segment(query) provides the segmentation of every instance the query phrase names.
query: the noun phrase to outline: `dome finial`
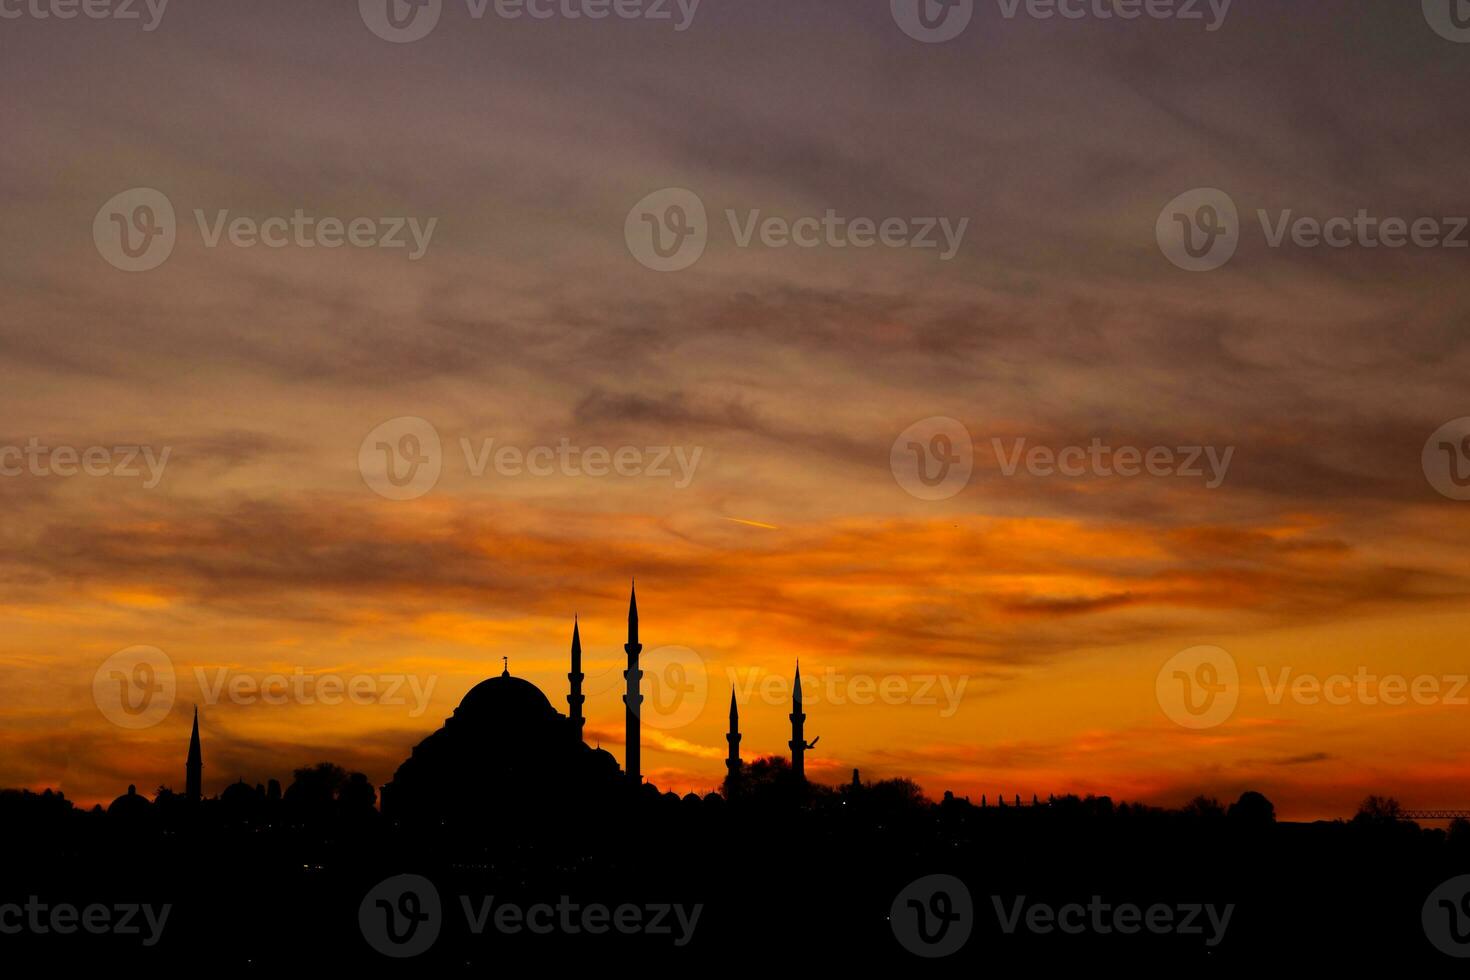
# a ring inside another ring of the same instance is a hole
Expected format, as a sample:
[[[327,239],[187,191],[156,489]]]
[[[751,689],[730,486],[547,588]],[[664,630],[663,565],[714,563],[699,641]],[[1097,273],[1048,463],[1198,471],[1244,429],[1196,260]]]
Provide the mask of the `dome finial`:
[[[508,656],[502,656],[503,664],[504,664],[503,669],[502,677],[508,677],[510,676],[508,668]]]

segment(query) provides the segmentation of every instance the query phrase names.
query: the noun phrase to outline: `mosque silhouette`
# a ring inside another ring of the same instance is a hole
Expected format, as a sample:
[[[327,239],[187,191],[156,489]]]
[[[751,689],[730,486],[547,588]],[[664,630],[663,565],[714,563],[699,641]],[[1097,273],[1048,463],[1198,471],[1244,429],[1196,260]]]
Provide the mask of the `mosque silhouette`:
[[[967,965],[1092,967],[1103,958],[1187,968],[1233,961],[1248,969],[1294,946],[1422,958],[1470,948],[1457,905],[1444,902],[1470,864],[1470,821],[1440,831],[1406,822],[1391,799],[1366,806],[1352,821],[1281,823],[1264,794],[1246,790],[1229,806],[1202,796],[1176,810],[1088,795],[928,799],[915,781],[899,777],[826,786],[805,779],[806,722],[797,667],[788,755],[742,760],[738,707],[732,692],[723,791],[679,796],[646,782],[641,763],[643,673],[636,592],[630,595],[623,694],[626,743],[624,762],[585,741],[581,627],[574,620],[565,714],[534,684],[504,669],[470,689],[444,724],[417,743],[379,792],[364,775],[324,762],[296,770],[288,788],[235,783],[206,799],[199,714],[193,715],[182,794],[162,787],[151,801],[132,787],[104,813],[77,809],[59,793],[0,789],[0,829],[13,844],[0,859],[0,929],[40,901],[169,903],[171,917],[156,947],[122,936],[30,932],[0,939],[36,953],[111,964],[122,954],[163,969],[181,969],[209,958],[243,968],[375,969],[404,950],[384,947],[373,923],[423,923],[437,935],[421,963],[458,971],[520,965],[600,968],[615,960],[699,970],[727,967],[741,949],[816,950],[826,966],[910,972],[919,957],[953,956]],[[479,913],[492,903],[527,910],[562,907],[703,910],[686,946],[651,930],[534,932]],[[1049,926],[1047,908],[1164,910],[1178,929],[1123,931],[1121,918],[1078,933]],[[1210,932],[1185,932],[1182,922],[1205,906],[1234,916]]]
[[[625,760],[622,768],[608,750],[588,746],[582,736],[585,724],[580,624],[574,619],[570,656],[568,714],[560,714],[537,685],[510,673],[508,659],[500,675],[482,681],[467,692],[444,725],[418,743],[380,792],[382,816],[406,825],[471,826],[489,817],[502,822],[540,821],[565,812],[569,804],[613,804],[633,791],[658,792],[643,780],[641,757],[643,671],[640,667],[639,617],[635,585],[630,589],[624,678]],[[806,741],[799,661],[793,681],[789,776],[799,784],[805,781],[805,755],[819,740]],[[726,794],[738,792],[744,771],[741,755],[738,706],[731,690],[725,785]],[[185,768],[186,802],[201,802],[203,757],[196,707]],[[109,807],[109,812],[139,813],[149,802],[132,787]],[[223,795],[243,795],[251,789],[242,781],[227,788]],[[271,794],[280,792],[273,779]]]

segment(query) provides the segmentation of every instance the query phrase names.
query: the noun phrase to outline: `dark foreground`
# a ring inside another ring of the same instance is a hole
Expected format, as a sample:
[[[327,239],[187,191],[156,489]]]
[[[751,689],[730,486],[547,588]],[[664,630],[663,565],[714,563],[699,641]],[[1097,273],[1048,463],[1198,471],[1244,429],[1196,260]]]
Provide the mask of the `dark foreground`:
[[[1258,807],[1170,812],[1073,798],[1018,807],[922,802],[904,787],[879,785],[799,797],[678,799],[649,792],[623,806],[555,816],[498,815],[481,826],[391,826],[374,810],[255,808],[229,810],[218,801],[138,817],[77,811],[59,799],[7,793],[0,811],[7,845],[0,882],[0,945],[10,966],[31,962],[180,968],[481,971],[519,965],[616,964],[789,973],[845,968],[941,970],[1093,964],[1256,968],[1385,962],[1445,970],[1470,953],[1470,901],[1454,877],[1470,873],[1470,833],[1428,830],[1379,814],[1331,824],[1282,824]]]

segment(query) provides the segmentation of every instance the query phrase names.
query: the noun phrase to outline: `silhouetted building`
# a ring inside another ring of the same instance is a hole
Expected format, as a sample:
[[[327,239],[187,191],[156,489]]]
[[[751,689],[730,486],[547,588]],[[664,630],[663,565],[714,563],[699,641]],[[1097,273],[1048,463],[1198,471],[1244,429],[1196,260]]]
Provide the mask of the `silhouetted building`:
[[[500,676],[485,680],[470,690],[441,728],[419,742],[382,791],[382,814],[396,820],[483,828],[488,821],[570,814],[598,804],[601,797],[622,794],[619,766],[610,753],[583,744],[577,723],[556,711],[542,691],[528,681],[509,675],[508,666]]]
[[[581,666],[581,645],[578,620],[574,616],[574,628],[571,647],[571,668],[567,676],[569,681],[570,689],[567,699],[569,706],[569,714],[579,737],[581,739],[584,725],[583,706],[585,699],[581,687],[584,676]]]
[[[729,717],[729,730],[726,737],[729,748],[726,764],[727,770],[727,782],[733,783],[738,781],[741,767],[740,752],[739,748],[742,736],[739,731],[739,720],[735,694],[732,686]]]
[[[195,706],[192,731],[186,764],[186,798],[189,803],[198,803],[202,797],[202,756],[199,731],[197,705]]]
[[[806,750],[814,748],[819,738],[807,743],[804,739],[804,724],[806,717],[802,710],[802,693],[798,659],[796,666],[792,700],[793,709],[789,717],[792,724],[792,737],[788,745],[792,754],[791,768],[796,779],[800,781],[805,779],[804,766],[804,755]]]
[[[152,805],[149,800],[137,793],[135,785],[130,784],[127,793],[114,799],[107,808],[107,814],[111,817],[123,820],[140,820],[146,817],[152,809]]]
[[[628,618],[628,642],[624,645],[627,656],[627,668],[624,673],[626,684],[626,692],[623,698],[625,705],[625,768],[628,781],[635,786],[641,785],[641,706],[643,699],[641,692],[641,681],[643,673],[639,668],[639,656],[643,647],[639,641],[635,583],[630,593],[630,602]]]

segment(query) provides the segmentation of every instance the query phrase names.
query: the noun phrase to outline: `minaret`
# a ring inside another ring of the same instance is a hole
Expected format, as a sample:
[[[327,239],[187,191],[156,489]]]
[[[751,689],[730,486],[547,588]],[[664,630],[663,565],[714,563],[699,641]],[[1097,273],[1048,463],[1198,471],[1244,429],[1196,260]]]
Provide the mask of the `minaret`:
[[[792,754],[792,771],[798,780],[805,780],[804,765],[804,754],[807,749],[814,748],[819,738],[808,744],[804,738],[804,724],[806,717],[802,710],[802,693],[798,659],[796,666],[792,703],[794,708],[789,716],[792,726],[792,738],[788,744]]]
[[[729,754],[726,762],[727,772],[727,783],[734,783],[740,778],[741,764],[739,745],[742,737],[739,731],[739,718],[734,689],[732,688],[729,718],[729,731],[726,737],[729,747]]]
[[[639,668],[638,660],[642,647],[639,641],[635,583],[631,592],[628,619],[628,641],[625,645],[628,666],[624,673],[626,683],[625,704],[625,768],[628,781],[634,786],[642,785],[640,749],[641,729],[640,715],[643,698],[641,692],[641,680],[643,673]]]
[[[584,722],[582,707],[585,700],[581,687],[584,676],[581,667],[581,648],[578,623],[574,617],[574,630],[571,645],[571,669],[567,676],[570,683],[570,692],[567,698],[570,709],[570,718],[575,727],[577,738],[581,740]]]
[[[202,757],[198,721],[198,714],[196,705],[194,715],[192,732],[186,765],[186,798],[191,803],[198,803],[202,797]]]

